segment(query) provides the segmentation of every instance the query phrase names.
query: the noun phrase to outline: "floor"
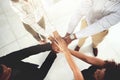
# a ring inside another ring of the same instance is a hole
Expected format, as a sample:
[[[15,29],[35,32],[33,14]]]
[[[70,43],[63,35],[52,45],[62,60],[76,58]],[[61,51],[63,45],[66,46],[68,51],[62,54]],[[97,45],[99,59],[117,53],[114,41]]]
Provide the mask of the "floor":
[[[0,56],[2,56],[10,53],[11,52],[28,47],[34,45],[39,43],[27,32],[25,30],[23,26],[18,17],[11,8],[9,4],[9,0],[0,0]],[[44,5],[48,5],[49,4],[49,6],[46,6],[46,17],[48,18],[46,24],[46,26],[52,27],[50,28],[54,30],[56,29],[62,37],[63,36],[64,36],[67,29],[70,18],[77,6],[77,1],[79,0],[54,0],[54,3],[48,2],[50,3],[45,3]],[[119,54],[120,46],[120,36],[119,38],[120,30],[120,23],[118,23],[118,24],[109,29],[109,33],[105,38],[103,42],[98,46],[99,52],[98,57],[105,60],[107,59],[109,60],[113,60],[117,62],[120,62],[120,52]],[[54,63],[45,79],[46,80],[73,80],[73,74],[64,57],[63,54],[57,54],[57,58]],[[35,55],[23,60],[23,61],[35,63],[41,65],[45,58],[48,54],[50,52],[44,52],[46,53],[42,54]],[[84,45],[82,46],[80,51],[85,53],[86,54],[92,56],[91,40],[90,36],[86,41]],[[81,70],[88,67],[89,65],[74,57],[73,58]],[[74,49],[75,45],[76,45],[78,40],[74,40],[69,46],[69,48]],[[79,30],[79,29],[78,25],[75,31]],[[48,1],[46,0],[43,2]]]

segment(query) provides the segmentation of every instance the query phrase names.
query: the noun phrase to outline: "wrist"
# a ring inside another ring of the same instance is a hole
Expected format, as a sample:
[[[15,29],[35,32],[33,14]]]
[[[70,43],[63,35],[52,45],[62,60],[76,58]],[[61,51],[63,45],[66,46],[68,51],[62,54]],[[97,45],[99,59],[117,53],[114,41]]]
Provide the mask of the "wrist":
[[[65,37],[70,35],[70,33],[66,33]]]
[[[75,34],[71,34],[70,37],[71,40],[75,40],[76,39],[76,35]]]

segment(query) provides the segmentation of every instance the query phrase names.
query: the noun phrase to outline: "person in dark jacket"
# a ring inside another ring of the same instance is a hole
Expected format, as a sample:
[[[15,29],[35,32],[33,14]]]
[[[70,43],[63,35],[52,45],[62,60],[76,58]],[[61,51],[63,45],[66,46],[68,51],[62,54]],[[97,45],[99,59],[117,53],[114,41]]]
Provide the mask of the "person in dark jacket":
[[[53,52],[52,47],[50,43],[48,43],[41,45],[37,45],[22,49],[22,50],[15,51],[11,53],[10,53],[7,55],[0,57],[0,80],[44,80],[44,79],[53,63],[56,57],[56,55],[54,51]],[[24,59],[30,56],[35,55],[42,52],[46,52],[44,51],[51,51],[48,55],[47,57],[40,68],[39,69],[37,64],[35,64],[31,63],[22,61]]]

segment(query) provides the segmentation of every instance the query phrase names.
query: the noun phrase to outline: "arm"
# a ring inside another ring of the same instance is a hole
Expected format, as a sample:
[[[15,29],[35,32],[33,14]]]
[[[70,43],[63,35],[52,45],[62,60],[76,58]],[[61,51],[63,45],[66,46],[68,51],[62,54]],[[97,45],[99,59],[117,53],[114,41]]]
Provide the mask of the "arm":
[[[69,26],[68,29],[67,33],[72,34],[74,30],[80,21],[82,17],[87,15],[91,8],[93,4],[91,0],[82,0],[78,2],[78,6],[79,5],[75,12],[71,18],[69,23],[68,26]]]
[[[51,44],[50,43],[46,43],[48,44],[40,45],[33,46],[26,48],[25,48],[21,50],[15,51],[7,55],[0,58],[0,61],[7,63],[6,62],[8,63],[9,62],[13,63],[11,62],[14,62],[19,61],[24,59],[32,55],[39,54],[37,53],[48,51],[52,49],[51,46]]]
[[[83,15],[79,13],[81,12],[77,11],[71,18],[69,23],[68,26],[69,26],[67,32],[67,34],[72,34],[74,31],[76,27],[80,21]]]
[[[52,49],[51,52],[50,52],[45,60],[39,69],[41,75],[40,76],[41,80],[45,80],[44,79],[48,72],[54,62],[55,58],[56,60],[57,55]],[[43,70],[44,70],[44,71],[43,72]]]
[[[33,10],[32,9],[28,11],[30,12],[28,13],[23,9],[19,3],[20,2],[15,2],[17,3],[10,1],[12,9],[18,14],[22,22],[25,22],[23,23],[27,24],[38,33],[39,33],[45,36],[47,35],[44,29],[42,28],[41,27],[36,21],[35,15]],[[31,11],[32,11],[32,12],[31,13]]]
[[[72,33],[74,32],[74,30],[81,20],[82,18],[87,15],[91,8],[92,3],[91,0],[83,0],[82,2],[80,1],[80,4],[79,4],[80,6],[78,6],[78,9],[76,10],[75,14],[72,16],[68,25],[69,26],[66,34],[64,38],[64,39],[68,44],[71,43],[73,40],[77,39],[76,35]],[[81,4],[82,3],[82,4]]]
[[[63,53],[64,54],[67,61],[68,61],[68,65],[69,64],[71,69],[72,69],[75,79],[76,80],[84,80],[82,74],[79,69],[76,65],[71,56],[71,52],[68,50],[67,45],[63,39],[57,34],[59,33],[54,32],[54,37],[57,45]]]
[[[35,18],[34,14],[27,14],[26,17],[22,18],[21,20],[26,24],[27,24],[38,33],[43,35],[46,36],[47,36],[46,32],[38,23]]]
[[[80,38],[90,36],[100,32],[108,29],[112,26],[113,26],[118,23],[120,22],[120,9],[117,10],[117,11],[108,15],[104,17],[98,21],[94,23],[86,28],[76,33],[75,34],[77,38]]]
[[[76,10],[76,11],[72,16],[68,24],[68,29],[66,35],[68,34],[72,34],[74,31],[76,27],[80,21],[81,19],[85,14],[81,12],[84,12],[80,10],[82,9],[80,8]]]
[[[105,64],[104,60],[102,60],[98,58],[90,56],[88,56],[80,52],[71,50],[69,49],[72,55],[90,64],[98,66],[103,66]]]
[[[84,79],[81,72],[80,71],[80,70],[75,63],[72,58],[70,51],[66,49],[66,50],[63,51],[65,57],[69,65],[73,72],[75,80],[84,80]]]
[[[77,10],[77,11],[72,17],[70,21],[68,26],[69,26],[66,34],[64,38],[64,40],[68,43],[66,44],[70,44],[75,38],[76,40],[75,35],[76,34],[71,35],[74,31],[74,30],[80,21],[83,16],[82,12],[81,14],[82,11],[81,10]]]

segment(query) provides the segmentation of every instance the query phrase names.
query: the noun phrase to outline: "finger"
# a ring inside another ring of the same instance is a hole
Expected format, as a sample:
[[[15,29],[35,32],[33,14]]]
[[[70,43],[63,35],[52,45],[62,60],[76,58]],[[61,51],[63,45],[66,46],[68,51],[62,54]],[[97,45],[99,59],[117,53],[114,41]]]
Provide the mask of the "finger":
[[[57,42],[58,39],[57,32],[53,32],[54,39],[57,44],[58,44],[58,40]]]
[[[58,49],[62,50],[61,47],[62,49],[63,40],[61,36],[59,35],[57,31],[55,31],[54,33],[53,31],[54,38],[56,42],[56,45],[60,48]]]
[[[61,37],[57,31],[56,31],[54,32],[53,33],[54,37],[57,38],[61,38]]]
[[[50,35],[48,39],[53,42],[57,44],[57,43],[54,37],[51,36]]]
[[[61,37],[56,30],[55,32],[53,32],[54,37],[57,43],[61,42]]]
[[[48,39],[51,41],[54,41],[55,39],[51,36],[50,35]]]

